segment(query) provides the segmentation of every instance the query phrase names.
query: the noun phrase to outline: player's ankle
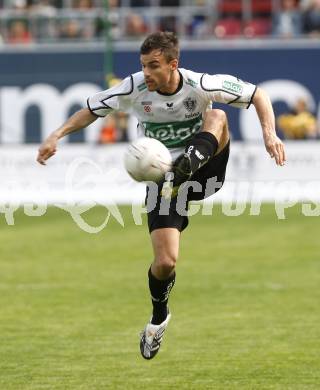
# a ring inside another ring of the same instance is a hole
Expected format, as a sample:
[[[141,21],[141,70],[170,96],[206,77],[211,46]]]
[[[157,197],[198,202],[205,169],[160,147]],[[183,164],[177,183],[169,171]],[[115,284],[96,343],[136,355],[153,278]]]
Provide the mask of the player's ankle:
[[[154,309],[151,321],[152,324],[156,325],[160,325],[167,317],[168,313],[168,308],[166,304],[163,308],[156,310]]]

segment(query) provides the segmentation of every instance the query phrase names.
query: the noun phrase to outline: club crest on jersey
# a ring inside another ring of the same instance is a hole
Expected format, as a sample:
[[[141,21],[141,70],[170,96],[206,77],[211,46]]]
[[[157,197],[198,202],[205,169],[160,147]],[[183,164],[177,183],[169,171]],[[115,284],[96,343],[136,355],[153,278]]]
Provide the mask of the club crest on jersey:
[[[184,107],[186,108],[188,112],[190,112],[194,111],[197,105],[197,101],[196,100],[191,98],[192,97],[187,97],[189,98],[186,98],[183,102]]]
[[[150,113],[151,112],[151,108],[150,105],[146,105],[144,106],[144,110],[146,113]]]

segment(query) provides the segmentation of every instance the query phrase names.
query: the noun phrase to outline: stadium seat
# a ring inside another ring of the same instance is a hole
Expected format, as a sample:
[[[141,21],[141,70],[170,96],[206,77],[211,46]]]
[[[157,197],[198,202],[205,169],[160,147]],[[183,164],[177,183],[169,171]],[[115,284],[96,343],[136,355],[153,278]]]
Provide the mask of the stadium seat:
[[[253,15],[266,15],[270,16],[272,12],[272,0],[251,0],[251,10]]]
[[[242,11],[242,2],[238,0],[220,0],[218,6],[219,13],[226,16],[227,15],[241,15]]]

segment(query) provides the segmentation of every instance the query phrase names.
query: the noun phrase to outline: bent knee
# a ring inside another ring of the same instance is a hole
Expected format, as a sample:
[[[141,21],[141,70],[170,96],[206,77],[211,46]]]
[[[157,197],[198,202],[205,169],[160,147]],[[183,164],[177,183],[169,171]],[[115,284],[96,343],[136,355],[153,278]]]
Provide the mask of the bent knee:
[[[156,256],[155,261],[155,265],[160,273],[164,276],[168,276],[174,271],[176,264],[177,259],[175,255],[165,254],[163,255]]]
[[[206,112],[205,120],[206,119],[211,119],[215,121],[219,120],[223,122],[226,122],[227,120],[227,116],[226,114],[223,110],[219,109],[213,109]]]

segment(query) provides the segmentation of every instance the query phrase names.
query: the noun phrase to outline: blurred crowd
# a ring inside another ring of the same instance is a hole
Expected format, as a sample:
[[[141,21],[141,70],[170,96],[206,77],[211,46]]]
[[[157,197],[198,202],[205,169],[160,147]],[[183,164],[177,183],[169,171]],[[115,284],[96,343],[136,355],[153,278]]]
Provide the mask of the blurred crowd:
[[[320,39],[320,0],[52,0],[0,0],[0,43],[7,45],[42,43],[100,41],[107,37],[117,41],[140,40],[146,34],[156,30],[166,30],[175,31],[181,38],[190,39],[260,38],[289,39],[301,38]],[[320,129],[314,112],[309,111],[306,101],[298,100],[292,109],[277,118],[277,125],[283,139],[320,139]],[[137,125],[126,114],[116,113],[104,119],[98,141],[100,143],[111,143],[131,140]]]
[[[220,39],[234,37],[252,38],[257,37],[295,38],[300,37],[320,37],[320,0],[175,0],[21,0],[0,0],[0,41],[6,44],[26,44],[34,42],[54,42],[96,40],[103,39],[107,33],[115,40],[127,39],[138,39],[147,33],[157,30],[168,30],[177,32],[180,37],[195,39]]]
[[[320,138],[320,129],[315,115],[309,108],[306,100],[302,98],[298,98],[290,111],[282,114],[277,117],[277,126],[280,131],[285,139],[295,140],[313,139]]]

